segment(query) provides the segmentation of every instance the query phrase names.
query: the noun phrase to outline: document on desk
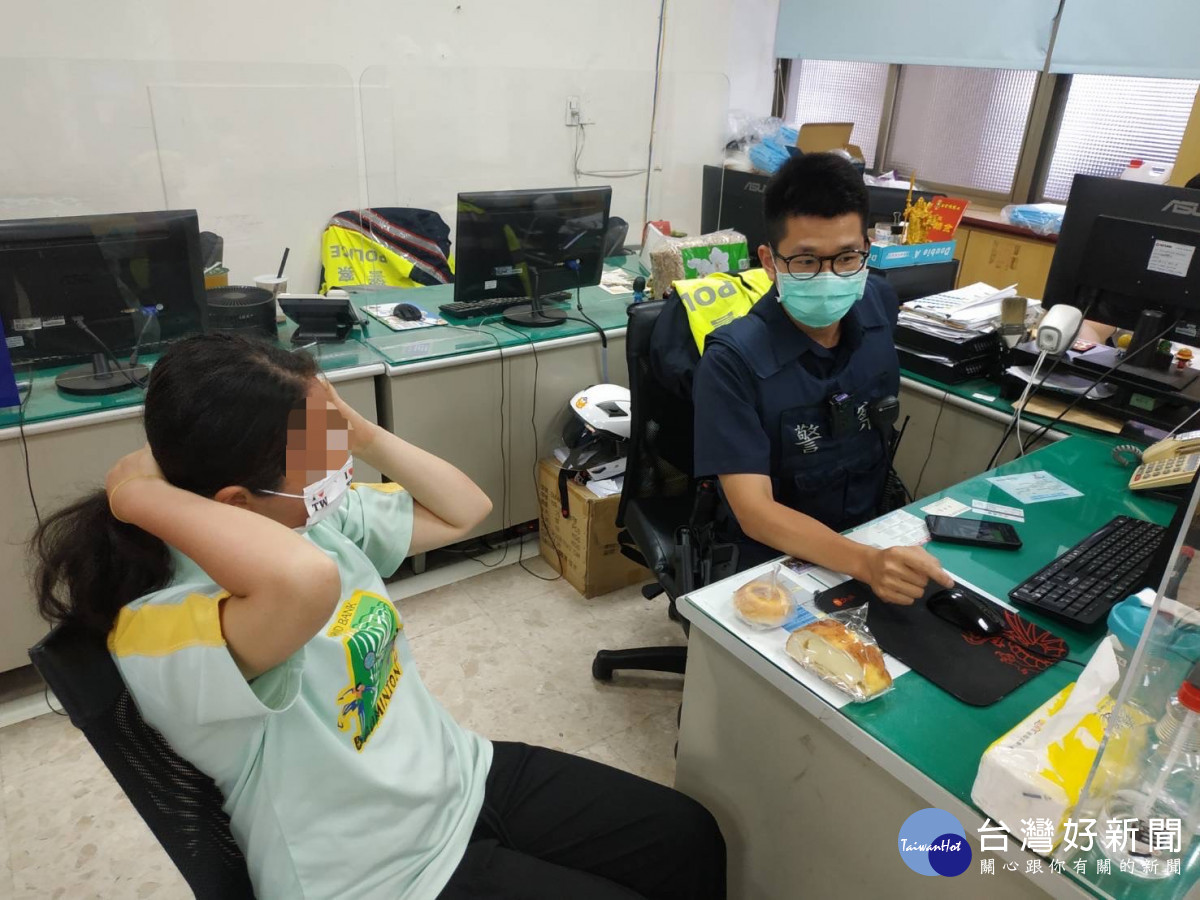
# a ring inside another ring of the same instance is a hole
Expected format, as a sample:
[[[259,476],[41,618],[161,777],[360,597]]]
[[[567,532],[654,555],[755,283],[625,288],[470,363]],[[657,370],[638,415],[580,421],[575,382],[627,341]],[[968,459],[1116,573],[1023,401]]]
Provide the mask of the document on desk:
[[[944,497],[921,508],[923,512],[929,515],[934,515],[950,517],[956,517],[961,514],[970,510],[972,508],[950,497]]]
[[[960,328],[976,328],[990,323],[1000,315],[1003,300],[1016,294],[1016,284],[1000,289],[982,282],[978,282],[971,285],[904,303],[902,309]]]
[[[1038,387],[1078,396],[1087,391],[1087,398],[1094,400],[1108,399],[1118,391],[1115,386],[1103,383],[1095,384],[1092,380],[1067,374],[1048,373],[1038,379]],[[1027,383],[1032,379],[1032,366],[1011,366],[1006,369],[1006,373]]]
[[[815,606],[815,596],[828,588],[848,580],[848,576],[794,560],[770,562],[691,593],[687,598],[708,616],[762,657],[838,710],[852,701],[846,694],[802,668],[786,653],[785,646],[790,632],[826,615]],[[778,565],[781,576],[794,586],[793,596],[797,604],[797,611],[783,627],[763,630],[746,625],[735,613],[732,600],[734,592],[746,583],[771,572]],[[885,652],[884,658],[887,669],[893,680],[910,671],[908,667]]]
[[[629,294],[633,292],[633,282],[634,276],[625,270],[617,268],[611,268],[606,266],[602,275],[600,287],[611,294],[618,295]]]
[[[1035,472],[987,478],[987,481],[1025,505],[1064,499],[1069,499],[1084,496],[1081,492],[1047,472],[1042,470]]]
[[[897,510],[845,534],[852,540],[880,549],[896,546],[918,546],[927,543],[931,538],[924,522],[921,518],[904,510]]]

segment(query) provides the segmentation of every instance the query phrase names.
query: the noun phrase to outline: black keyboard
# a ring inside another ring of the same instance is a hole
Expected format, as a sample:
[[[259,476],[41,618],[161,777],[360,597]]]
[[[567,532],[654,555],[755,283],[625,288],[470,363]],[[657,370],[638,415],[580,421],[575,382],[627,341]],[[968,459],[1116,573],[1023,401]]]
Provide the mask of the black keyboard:
[[[1145,575],[1167,529],[1153,523],[1124,516],[1117,516],[1010,592],[1011,599],[1064,622],[1081,627],[1089,627],[1104,619],[1113,605],[1145,586]]]
[[[469,301],[457,301],[440,305],[439,310],[447,316],[461,319],[482,317],[501,314],[511,307],[529,303],[529,297],[499,297],[486,299]],[[570,293],[563,291],[542,296],[543,303],[570,299]]]

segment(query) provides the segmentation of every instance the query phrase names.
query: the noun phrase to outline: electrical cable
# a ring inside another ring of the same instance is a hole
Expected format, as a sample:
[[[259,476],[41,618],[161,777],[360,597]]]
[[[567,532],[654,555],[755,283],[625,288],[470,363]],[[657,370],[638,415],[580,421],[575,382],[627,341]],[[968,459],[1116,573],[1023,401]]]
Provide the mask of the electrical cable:
[[[86,325],[81,316],[72,317],[72,322],[96,344],[100,347],[103,353],[110,363],[135,387],[142,390],[146,389],[147,383],[134,377],[129,369],[123,366],[108,346]]]
[[[573,268],[576,275],[576,307],[583,321],[590,325],[600,336],[601,346],[602,380],[605,384],[609,382],[608,373],[608,342],[607,337],[603,329],[587,315],[583,308],[581,293],[581,276],[577,263]],[[570,316],[566,318],[576,321],[581,321]]]
[[[649,222],[649,210],[651,177],[653,169],[653,155],[660,83],[665,39],[665,28],[667,8],[667,0],[661,0],[655,62],[655,75],[653,88],[651,117],[649,133],[643,213],[643,223]]]
[[[147,312],[147,309],[152,309],[152,307],[142,307],[142,311],[145,318],[141,328],[136,339],[135,344],[130,356],[129,368],[135,368],[140,352],[141,344],[149,324],[156,317],[157,313],[153,313]],[[286,259],[286,249],[285,251],[285,261]]]
[[[943,393],[943,397],[939,407],[938,413],[931,434],[929,448],[926,458],[919,473],[917,481],[913,489],[912,494],[915,498],[920,496],[920,487],[923,480],[924,473],[932,456],[938,426],[946,405],[948,394]]]
[[[33,392],[33,378],[31,365],[29,380],[29,386],[24,399],[18,404],[18,427],[22,448],[25,474],[28,492],[35,515],[35,519],[39,528],[42,524],[39,507],[36,498],[31,476],[30,457],[25,428],[25,421],[26,407],[29,402]]]
[[[1029,396],[1037,383],[1037,376],[1048,355],[1048,351],[1042,351],[1036,360],[1029,378],[1014,410],[1014,431],[1017,441],[1020,458],[1026,454],[1021,434],[1021,416]]]
[[[450,328],[483,335],[492,339],[499,355],[500,367],[500,442],[499,446],[503,473],[501,507],[502,523],[507,523],[509,510],[508,457],[505,447],[506,413],[505,358],[502,345],[496,335],[482,330],[481,326],[488,324],[489,320],[485,318],[479,324],[480,328],[448,324]],[[487,569],[498,568],[506,562],[509,550],[509,542],[505,541],[501,558],[493,563],[484,562],[479,556],[464,552],[463,555]],[[501,549],[489,547],[486,553]],[[503,317],[495,316],[491,321],[498,321]],[[481,539],[484,544],[488,547],[486,540]]]
[[[529,340],[534,360],[534,372],[530,422],[534,460],[533,471],[534,484],[537,485],[538,453],[538,436],[536,422],[538,377],[540,373],[540,364],[535,342],[530,335]],[[518,550],[518,564],[525,572],[542,581],[553,582],[562,579],[564,569],[562,555],[548,530],[545,536],[558,557],[559,563],[557,574],[552,578],[542,576],[531,570],[525,563],[522,550]]]
[[[985,471],[992,469],[1012,433],[1016,423],[1015,414],[1008,422],[997,446],[985,467]],[[1043,383],[1053,375],[1059,365],[1066,357],[1066,352],[1061,356],[1056,357],[1048,370],[1042,379]],[[1082,319],[1085,323],[1097,299],[1094,294],[1084,308],[1082,314]]]
[[[636,177],[648,173],[647,169],[630,169],[606,171],[589,171],[579,168],[583,152],[586,145],[586,137],[585,124],[580,122],[575,126],[577,130],[575,138],[574,171],[575,183],[578,187],[580,175],[599,178],[614,179]]]
[[[1106,378],[1115,372],[1130,359],[1132,355],[1128,353],[1099,375],[1089,384],[1087,388],[1075,396],[1057,416],[1031,435],[1029,439],[1029,447],[1034,446],[1055,425],[1059,423],[1064,417],[1068,413],[1096,387]],[[1147,342],[1148,347],[1155,345],[1176,327],[1174,323]]]
[[[536,486],[538,474],[538,437],[536,423],[537,401],[537,385],[540,372],[540,361],[533,336],[510,328],[507,323],[498,323],[509,332],[524,338],[529,343],[534,361],[534,374],[531,407],[530,425],[533,442],[533,480]],[[540,580],[552,582],[562,579],[564,570],[562,554],[548,531],[542,534],[554,550],[559,561],[557,574],[552,579],[533,572],[525,563],[523,556],[523,547],[518,552],[518,565],[527,573]]]
[[[29,375],[29,387],[24,398],[18,405],[18,428],[22,449],[26,482],[29,496],[38,528],[42,527],[42,521],[32,482],[29,451],[25,429],[25,421],[26,407],[33,393],[33,369],[31,365]],[[43,697],[44,703],[52,713],[64,717],[68,715],[64,710],[55,708],[51,703],[49,697],[49,686],[44,684]]]

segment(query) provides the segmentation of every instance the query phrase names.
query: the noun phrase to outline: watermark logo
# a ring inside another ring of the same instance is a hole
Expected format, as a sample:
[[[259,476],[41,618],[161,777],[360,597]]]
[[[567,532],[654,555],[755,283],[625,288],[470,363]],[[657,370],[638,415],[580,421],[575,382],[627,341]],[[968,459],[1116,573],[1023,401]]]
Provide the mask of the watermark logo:
[[[913,871],[923,875],[953,877],[965,871],[972,864],[973,854],[963,826],[951,813],[936,808],[927,808],[914,813],[904,823],[899,831],[898,848],[902,860]]]

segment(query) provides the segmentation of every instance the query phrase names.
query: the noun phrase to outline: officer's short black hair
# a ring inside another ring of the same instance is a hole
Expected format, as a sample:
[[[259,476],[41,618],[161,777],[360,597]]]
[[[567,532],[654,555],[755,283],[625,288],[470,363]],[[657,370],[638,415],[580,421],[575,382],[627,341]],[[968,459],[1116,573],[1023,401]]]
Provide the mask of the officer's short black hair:
[[[845,157],[831,153],[812,153],[792,157],[781,166],[767,183],[764,199],[764,218],[767,237],[772,247],[776,247],[785,234],[787,218],[797,216],[811,216],[833,218],[849,213],[859,213],[865,230],[869,212],[869,197],[861,175]]]

